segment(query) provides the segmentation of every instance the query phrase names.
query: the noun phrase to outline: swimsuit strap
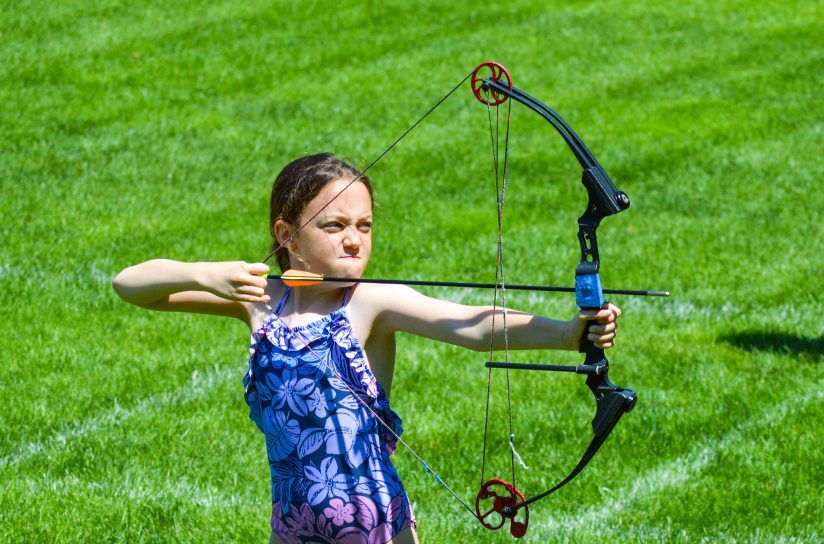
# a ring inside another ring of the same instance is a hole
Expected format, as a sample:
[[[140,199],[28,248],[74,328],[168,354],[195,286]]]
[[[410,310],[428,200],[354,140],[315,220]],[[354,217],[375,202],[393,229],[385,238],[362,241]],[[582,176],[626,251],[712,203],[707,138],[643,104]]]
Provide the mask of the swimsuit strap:
[[[282,310],[290,294],[292,289],[291,287],[287,287],[287,288],[278,305],[274,312],[274,316],[278,317]]]
[[[351,286],[347,288],[344,294],[343,300],[339,309],[341,309],[345,307],[350,298],[353,288],[353,286]]]

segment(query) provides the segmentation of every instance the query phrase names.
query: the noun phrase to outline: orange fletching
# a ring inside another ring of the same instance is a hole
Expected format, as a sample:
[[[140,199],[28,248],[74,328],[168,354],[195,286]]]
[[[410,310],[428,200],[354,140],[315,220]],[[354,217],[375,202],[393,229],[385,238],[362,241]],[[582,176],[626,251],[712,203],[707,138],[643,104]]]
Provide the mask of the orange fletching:
[[[304,271],[292,270],[291,269],[284,272],[279,278],[288,286],[293,287],[311,286],[323,281],[323,276]]]

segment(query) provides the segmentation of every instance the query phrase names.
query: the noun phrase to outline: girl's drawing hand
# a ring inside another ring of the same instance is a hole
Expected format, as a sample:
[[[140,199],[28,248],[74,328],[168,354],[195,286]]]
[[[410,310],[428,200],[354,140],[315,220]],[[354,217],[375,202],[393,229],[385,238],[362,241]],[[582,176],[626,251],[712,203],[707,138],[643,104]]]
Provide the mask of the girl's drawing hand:
[[[593,342],[598,349],[607,349],[613,347],[615,343],[616,331],[618,325],[617,320],[622,312],[617,306],[608,303],[599,310],[580,310],[573,321],[574,338],[577,346],[589,322],[595,320],[597,324],[588,325],[587,338]]]
[[[234,261],[232,262],[216,262],[205,264],[205,269],[201,281],[203,289],[222,298],[230,300],[257,303],[269,302],[270,297],[264,293],[268,282],[262,275],[268,273],[269,267],[264,263],[249,263],[242,261]]]

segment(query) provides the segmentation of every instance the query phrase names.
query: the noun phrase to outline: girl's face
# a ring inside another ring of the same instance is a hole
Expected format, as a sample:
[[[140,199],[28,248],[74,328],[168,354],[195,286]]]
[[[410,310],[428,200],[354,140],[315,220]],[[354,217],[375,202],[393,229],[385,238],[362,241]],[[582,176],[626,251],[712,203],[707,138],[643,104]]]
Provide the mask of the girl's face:
[[[298,233],[289,245],[291,267],[329,276],[350,277],[360,277],[364,272],[371,256],[372,200],[364,183],[356,182],[344,190],[352,178],[339,178],[327,184],[305,208],[300,219],[300,226],[312,217],[310,222]],[[297,227],[280,221],[281,229],[288,228],[289,235]],[[330,201],[330,205],[320,211]]]

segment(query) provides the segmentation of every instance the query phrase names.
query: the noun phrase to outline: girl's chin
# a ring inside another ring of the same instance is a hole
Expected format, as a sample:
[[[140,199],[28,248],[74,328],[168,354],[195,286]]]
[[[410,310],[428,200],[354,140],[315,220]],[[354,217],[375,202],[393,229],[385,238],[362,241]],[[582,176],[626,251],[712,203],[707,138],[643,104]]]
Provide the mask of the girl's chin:
[[[359,277],[365,270],[367,262],[363,259],[342,258],[337,261],[335,268],[336,275],[343,277]]]

